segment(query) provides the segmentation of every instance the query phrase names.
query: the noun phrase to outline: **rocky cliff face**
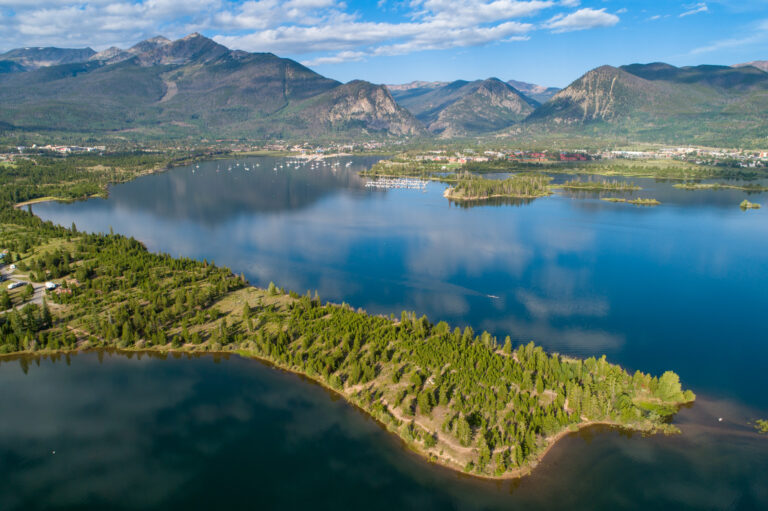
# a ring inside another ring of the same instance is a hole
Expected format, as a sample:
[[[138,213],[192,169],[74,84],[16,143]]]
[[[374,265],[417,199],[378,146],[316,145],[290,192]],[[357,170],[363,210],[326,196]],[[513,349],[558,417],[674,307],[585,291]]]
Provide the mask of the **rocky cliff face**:
[[[472,82],[458,81],[438,87],[410,89],[411,93],[398,91],[398,101],[416,115],[417,119],[423,122],[430,132],[446,137],[463,136],[500,130],[525,119],[539,103],[526,97],[509,85],[494,78]]]
[[[554,96],[549,102],[544,104],[531,115],[530,120],[548,121],[558,124],[568,124],[595,121],[611,121],[623,115],[630,114],[635,108],[640,108],[655,95],[660,93],[659,88],[653,83],[611,66],[602,66],[587,73]]]
[[[327,124],[336,129],[357,125],[369,132],[384,132],[396,136],[424,134],[424,128],[412,114],[398,105],[386,87],[357,80],[339,86],[328,92],[304,112],[302,117],[311,122],[319,122],[323,124]]]
[[[429,131],[446,138],[496,131],[506,128],[525,119],[539,103],[526,97],[509,85],[495,78],[466,83],[454,91],[446,100],[424,114],[423,119]]]
[[[149,47],[140,50],[136,53],[138,61],[142,66],[171,65],[182,65],[194,61],[200,64],[214,61],[230,52],[227,48],[197,33],[193,33],[181,39],[172,42],[162,38],[157,38],[140,43]]]

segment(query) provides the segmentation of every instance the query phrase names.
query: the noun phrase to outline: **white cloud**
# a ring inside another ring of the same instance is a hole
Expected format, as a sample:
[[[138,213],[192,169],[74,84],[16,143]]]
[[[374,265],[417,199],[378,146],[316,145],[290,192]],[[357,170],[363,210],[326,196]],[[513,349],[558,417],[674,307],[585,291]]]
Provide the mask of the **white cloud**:
[[[701,2],[701,3],[692,4],[684,6],[687,10],[679,15],[680,18],[704,12],[708,12],[708,7],[706,3]]]
[[[528,39],[537,29],[546,28],[559,32],[613,25],[619,21],[616,15],[589,8],[583,8],[571,13],[557,11],[581,6],[581,0],[400,0],[396,2],[380,1],[378,5],[394,13],[383,22],[367,19],[343,0],[246,0],[240,4],[224,0],[0,0],[0,31],[3,35],[0,45],[5,48],[34,45],[79,47],[90,46],[98,50],[111,46],[127,47],[140,40],[161,34],[173,39],[195,31],[203,32],[228,47],[250,51],[265,51],[294,56],[306,55],[307,63],[324,64],[356,60],[382,55],[395,55],[427,50],[468,47]],[[552,18],[543,25],[542,19]]]
[[[283,25],[238,35],[222,35],[215,38],[220,44],[250,51],[271,51],[294,54],[311,54],[321,52],[337,52],[330,55],[323,55],[305,60],[306,66],[359,60],[374,56],[405,54],[418,51],[474,46],[525,39],[528,33],[535,29],[535,25],[518,21],[515,19],[532,16],[556,5],[553,1],[477,0],[411,0],[410,20],[398,23],[368,22],[338,10],[327,14],[324,23]],[[230,15],[244,28],[256,28],[263,23],[263,15],[253,17],[253,26],[248,26],[249,18],[240,13]],[[217,19],[221,24],[230,18],[220,15]]]
[[[304,65],[311,66],[326,64],[334,64],[343,62],[360,61],[369,55],[365,52],[351,51],[342,51],[330,56],[314,58],[316,59],[302,62]]]
[[[742,37],[737,37],[716,41],[708,45],[694,49],[690,53],[694,55],[708,53],[723,50],[727,50],[746,46],[755,45],[768,41],[768,18],[757,23],[751,33]]]
[[[608,27],[616,25],[620,20],[618,16],[605,12],[605,8],[601,9],[584,8],[567,15],[558,15],[550,19],[544,26],[557,33],[582,30],[600,27]]]
[[[495,22],[532,15],[555,5],[554,1],[531,0],[524,1],[508,0],[412,0],[411,4],[416,10],[413,14],[413,18],[428,22],[432,21],[442,23],[451,26],[464,26],[472,24]]]
[[[84,2],[73,2],[69,0],[0,0],[0,6],[6,7],[11,14],[0,20],[0,32],[4,35],[1,43],[6,49],[15,46],[43,45],[105,48],[112,45],[129,46],[142,39],[156,35],[161,32],[173,36],[181,36],[208,25],[208,20],[213,12],[221,8],[221,0],[145,0],[141,2],[133,2],[129,0],[95,0]]]

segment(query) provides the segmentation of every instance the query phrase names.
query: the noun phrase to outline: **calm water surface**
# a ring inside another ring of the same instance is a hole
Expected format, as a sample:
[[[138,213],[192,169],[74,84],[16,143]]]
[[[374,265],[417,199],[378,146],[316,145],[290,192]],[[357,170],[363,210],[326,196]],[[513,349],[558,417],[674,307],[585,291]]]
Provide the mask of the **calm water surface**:
[[[174,380],[226,386],[233,399],[244,392],[242,378],[262,381],[259,394],[294,393],[316,404],[318,412],[338,427],[312,433],[338,447],[330,458],[303,445],[290,491],[275,480],[279,472],[261,466],[286,463],[285,454],[256,435],[229,440],[195,430],[195,437],[211,438],[210,457],[252,455],[255,459],[233,461],[227,470],[189,464],[184,445],[162,443],[163,433],[152,424],[139,432],[171,452],[167,456],[148,452],[124,462],[123,470],[154,466],[169,477],[193,477],[189,501],[176,494],[167,502],[199,504],[212,497],[199,486],[240,486],[238,477],[251,482],[255,500],[258,488],[298,500],[312,494],[327,505],[361,503],[365,495],[379,495],[374,504],[397,503],[402,506],[499,508],[520,507],[646,507],[657,500],[674,507],[731,509],[768,508],[765,478],[768,441],[754,436],[744,424],[755,417],[768,416],[766,311],[768,307],[768,209],[743,212],[737,206],[744,198],[766,205],[768,195],[732,191],[682,191],[668,183],[632,178],[644,189],[634,195],[662,200],[656,209],[606,203],[593,194],[560,194],[523,205],[457,207],[442,197],[443,186],[432,182],[426,191],[367,189],[356,173],[374,160],[341,158],[338,166],[290,166],[282,159],[253,158],[240,165],[225,160],[184,168],[113,187],[109,199],[67,204],[35,204],[34,213],[67,226],[74,221],[80,229],[134,235],[152,250],[217,261],[261,286],[273,282],[293,290],[317,289],[323,298],[387,314],[406,309],[457,325],[471,325],[522,342],[533,340],[551,350],[581,356],[604,354],[625,367],[658,373],[672,368],[702,399],[677,417],[686,434],[676,438],[628,439],[612,432],[569,438],[545,460],[545,467],[514,488],[464,481],[412,459],[382,432],[344,404],[333,404],[323,392],[284,375],[276,376],[255,363],[230,361],[217,366],[201,360],[175,362],[167,370],[153,362],[113,361],[101,366],[82,356],[70,367],[45,363],[17,381],[15,395],[27,400],[43,374],[55,381],[101,370],[105,382],[102,396],[91,385],[82,391],[96,404],[118,399],[112,378],[130,378],[137,366],[156,406],[143,411],[157,423],[166,414],[188,413],[163,400],[173,399]],[[15,427],[1,438],[13,439],[31,418],[23,410]],[[293,429],[275,420],[270,434],[293,438]],[[115,420],[111,410],[93,406],[92,420]],[[211,414],[224,422],[237,420],[220,408]],[[56,401],[68,402],[58,386],[48,390]],[[272,413],[251,402],[251,415]],[[218,376],[196,377],[202,367]],[[15,373],[0,365],[0,378]],[[343,476],[324,466],[334,461]],[[284,412],[301,423],[290,405]],[[242,419],[246,429],[254,428],[252,419]],[[128,408],[125,420],[139,421]],[[195,392],[188,406],[199,406]],[[335,491],[332,474],[341,479]],[[86,440],[99,429],[82,433]]]
[[[363,414],[318,386],[262,364],[234,357],[217,363],[213,357],[153,359],[103,354],[89,353],[58,359],[0,362],[0,474],[0,510],[75,509],[178,509],[417,509],[421,510],[562,509],[765,509],[768,498],[765,476],[768,466],[764,439],[739,427],[722,426],[717,433],[692,423],[681,436],[641,438],[603,430],[589,431],[567,438],[550,453],[532,476],[516,482],[484,482],[429,465],[405,449],[398,440]],[[698,420],[696,408],[680,413],[681,421]]]

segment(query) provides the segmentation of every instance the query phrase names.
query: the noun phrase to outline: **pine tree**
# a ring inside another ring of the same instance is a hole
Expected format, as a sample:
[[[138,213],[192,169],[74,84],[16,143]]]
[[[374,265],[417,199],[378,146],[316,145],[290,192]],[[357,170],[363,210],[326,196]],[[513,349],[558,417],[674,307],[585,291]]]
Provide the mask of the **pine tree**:
[[[478,436],[477,442],[479,455],[478,458],[478,463],[477,465],[479,470],[483,470],[488,464],[490,462],[491,454],[484,432],[481,432]]]
[[[47,299],[43,298],[41,318],[41,324],[42,328],[50,328],[52,324],[52,316],[49,308],[47,304]]]
[[[456,436],[461,444],[464,446],[469,446],[471,443],[472,432],[469,423],[463,415],[457,419],[456,426]]]
[[[12,303],[10,297],[10,296],[6,290],[2,290],[0,294],[0,310],[7,310],[11,308],[12,307]]]
[[[506,354],[511,355],[512,349],[511,339],[510,336],[506,336],[504,344],[503,351]]]

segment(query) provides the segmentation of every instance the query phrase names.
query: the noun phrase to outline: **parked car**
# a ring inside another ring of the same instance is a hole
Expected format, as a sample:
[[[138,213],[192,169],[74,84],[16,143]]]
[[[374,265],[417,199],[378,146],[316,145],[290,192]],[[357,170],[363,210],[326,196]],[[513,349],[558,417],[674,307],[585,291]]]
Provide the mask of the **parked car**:
[[[18,281],[20,282],[13,282],[8,285],[8,289],[10,290],[26,285],[26,283],[24,282]]]

